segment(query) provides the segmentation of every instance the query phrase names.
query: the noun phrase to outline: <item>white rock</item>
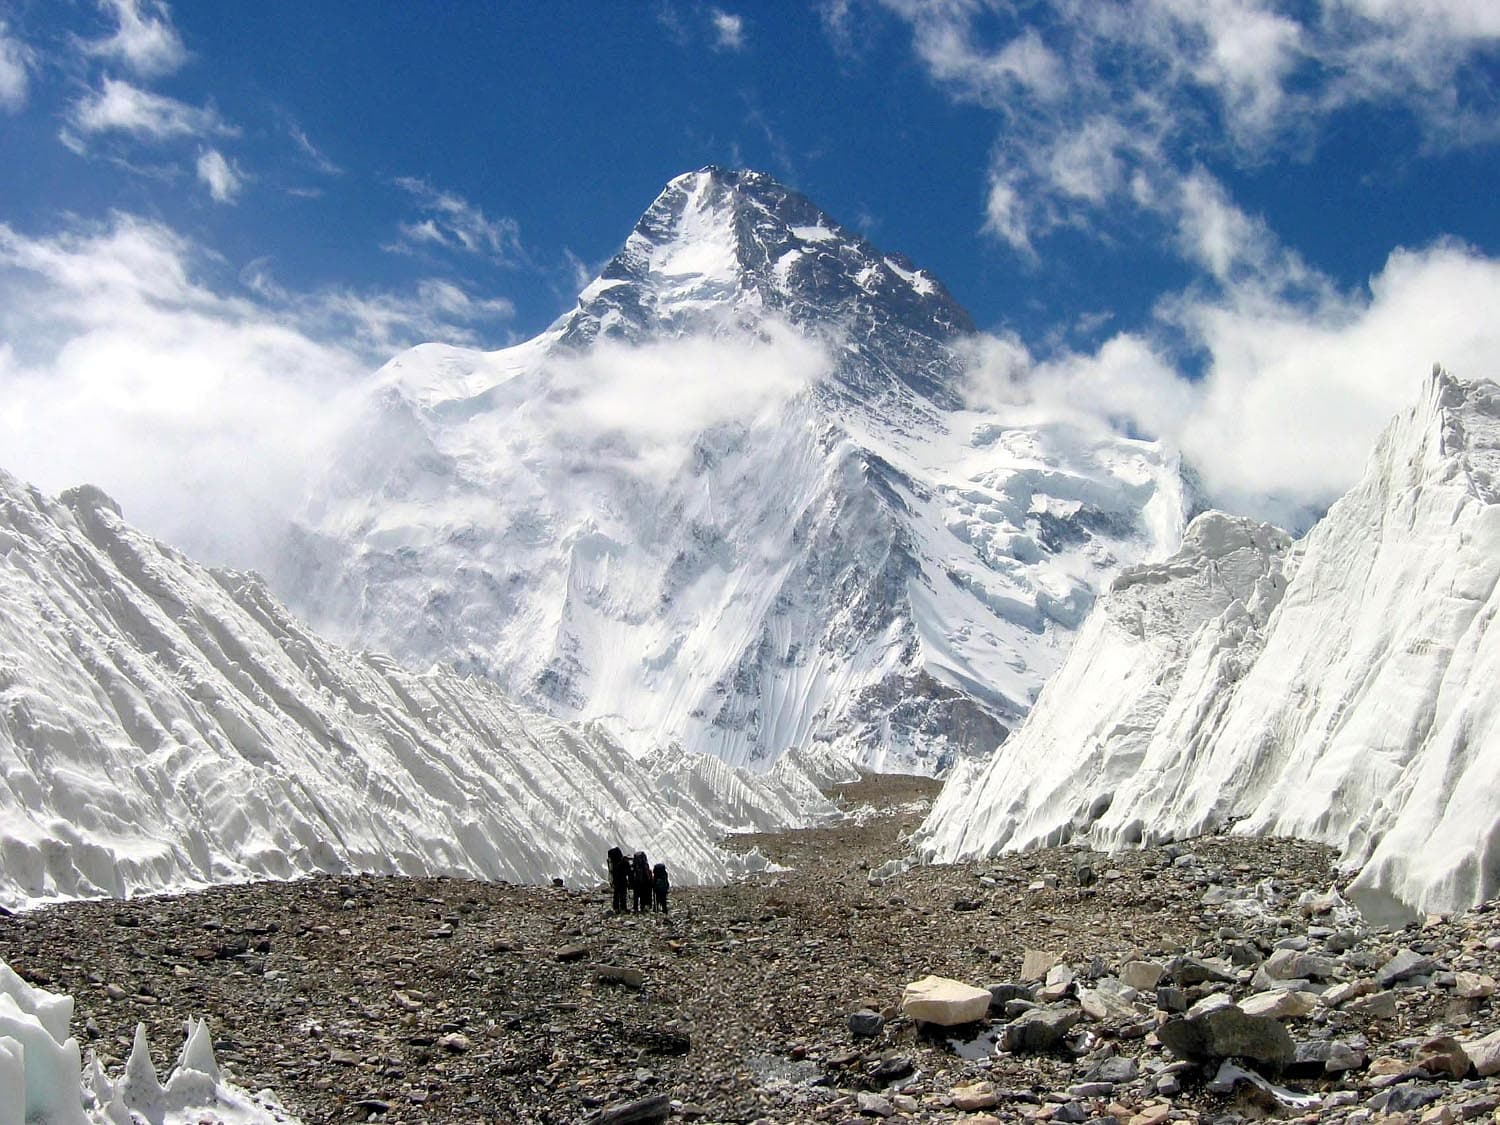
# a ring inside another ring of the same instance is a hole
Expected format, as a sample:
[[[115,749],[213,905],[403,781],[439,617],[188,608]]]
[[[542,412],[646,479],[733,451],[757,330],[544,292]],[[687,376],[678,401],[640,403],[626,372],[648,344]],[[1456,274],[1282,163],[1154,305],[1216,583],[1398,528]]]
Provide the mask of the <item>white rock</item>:
[[[903,992],[901,1007],[903,1013],[913,1019],[942,1026],[951,1026],[972,1022],[983,1018],[987,1015],[991,999],[990,991],[950,979],[930,975],[906,986]]]
[[[1137,960],[1127,962],[1122,966],[1120,979],[1125,985],[1143,991],[1149,991],[1156,988],[1165,972],[1164,967],[1154,962]]]
[[[1253,995],[1239,1002],[1241,1009],[1248,1014],[1258,1016],[1267,1016],[1278,1019],[1299,1018],[1307,1015],[1317,1008],[1318,998],[1311,992],[1274,990]]]
[[[1461,1044],[1480,1076],[1487,1077],[1500,1073],[1500,1031],[1495,1031],[1481,1039]]]

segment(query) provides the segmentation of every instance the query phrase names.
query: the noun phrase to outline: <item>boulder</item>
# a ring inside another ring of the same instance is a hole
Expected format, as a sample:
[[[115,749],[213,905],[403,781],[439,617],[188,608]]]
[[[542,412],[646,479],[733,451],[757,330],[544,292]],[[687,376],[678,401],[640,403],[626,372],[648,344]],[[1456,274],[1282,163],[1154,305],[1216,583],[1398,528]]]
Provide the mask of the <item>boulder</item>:
[[[1395,992],[1387,990],[1360,997],[1350,1001],[1345,1005],[1343,1010],[1351,1014],[1379,1020],[1396,1018],[1398,1008]]]
[[[1480,999],[1488,997],[1495,993],[1498,984],[1492,976],[1470,972],[1461,971],[1455,974],[1454,996],[1461,999]]]
[[[1164,967],[1154,962],[1139,960],[1125,962],[1121,969],[1120,980],[1127,986],[1142,991],[1150,991],[1155,989],[1165,973]]]
[[[1059,963],[1061,959],[1059,955],[1049,951],[1028,949],[1024,951],[1020,980],[1027,982],[1035,981],[1039,982],[1045,979],[1050,969]]]
[[[989,990],[975,987],[956,980],[930,975],[907,985],[904,990],[901,1005],[902,1012],[912,1019],[940,1026],[953,1026],[976,1021],[987,1017],[992,997]]]
[[[953,1108],[966,1112],[995,1107],[1000,1103],[1000,1093],[993,1083],[986,1080],[956,1087],[950,1091],[949,1098]]]
[[[1269,976],[1282,980],[1298,979],[1309,980],[1328,980],[1337,973],[1337,963],[1331,959],[1292,949],[1277,949],[1264,963],[1262,967]]]
[[[1463,1047],[1478,1074],[1484,1078],[1500,1073],[1500,1031],[1496,1031],[1478,1040],[1464,1043]]]
[[[1442,967],[1433,958],[1419,954],[1408,948],[1403,948],[1395,956],[1378,970],[1377,981],[1381,988],[1391,988],[1394,984],[1419,976],[1429,975]]]
[[[1295,1045],[1284,1027],[1275,1019],[1247,1014],[1226,996],[1213,995],[1193,1006],[1185,1017],[1169,1019],[1157,1032],[1160,1041],[1180,1057],[1206,1062],[1239,1056],[1279,1068],[1292,1061],[1295,1054]]]
[[[1471,1061],[1462,1044],[1451,1036],[1439,1036],[1428,1039],[1419,1045],[1413,1059],[1415,1065],[1433,1075],[1450,1077],[1456,1080],[1463,1079],[1470,1069]]]
[[[1084,1014],[1097,1021],[1135,1019],[1139,1014],[1133,1004],[1118,993],[1102,989],[1084,989],[1079,992],[1079,1001]]]
[[[1059,1006],[1033,1008],[1002,1028],[998,1045],[1003,1050],[1017,1052],[1053,1050],[1061,1046],[1068,1031],[1081,1019],[1082,1011],[1075,1006]]]
[[[1233,966],[1221,961],[1183,956],[1175,959],[1171,964],[1170,971],[1176,984],[1181,987],[1190,987],[1197,984],[1213,982],[1218,983],[1235,983],[1237,979]]]

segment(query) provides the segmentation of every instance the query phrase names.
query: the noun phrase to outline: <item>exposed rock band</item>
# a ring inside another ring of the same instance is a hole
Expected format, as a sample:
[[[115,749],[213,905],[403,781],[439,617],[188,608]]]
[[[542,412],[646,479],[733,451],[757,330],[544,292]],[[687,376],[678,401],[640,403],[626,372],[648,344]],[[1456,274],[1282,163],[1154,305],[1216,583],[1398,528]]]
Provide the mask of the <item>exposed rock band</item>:
[[[658,910],[665,914],[668,910],[669,877],[665,864],[660,862],[651,867],[645,852],[637,852],[628,860],[619,847],[612,847],[607,854],[608,866],[613,895],[613,913],[624,913],[631,910],[636,913]],[[627,907],[627,895],[632,896],[632,906]]]

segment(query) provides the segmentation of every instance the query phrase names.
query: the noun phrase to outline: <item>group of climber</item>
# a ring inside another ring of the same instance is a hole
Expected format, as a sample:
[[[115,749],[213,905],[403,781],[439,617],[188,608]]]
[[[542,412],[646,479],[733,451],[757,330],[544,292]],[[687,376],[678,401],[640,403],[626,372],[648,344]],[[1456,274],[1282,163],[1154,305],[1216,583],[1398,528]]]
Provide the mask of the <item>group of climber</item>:
[[[607,855],[610,880],[613,892],[613,913],[639,913],[659,910],[665,915],[668,911],[667,901],[670,885],[666,865],[659,862],[652,868],[644,851],[638,851],[628,860],[619,847],[611,847]],[[632,905],[627,907],[627,895],[632,896]]]

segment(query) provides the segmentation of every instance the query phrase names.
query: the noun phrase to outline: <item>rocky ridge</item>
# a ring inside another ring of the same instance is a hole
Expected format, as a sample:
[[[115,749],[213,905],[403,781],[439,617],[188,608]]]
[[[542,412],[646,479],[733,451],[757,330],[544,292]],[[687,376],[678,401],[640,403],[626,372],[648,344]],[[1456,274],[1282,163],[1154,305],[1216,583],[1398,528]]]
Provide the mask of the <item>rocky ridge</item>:
[[[881,1119],[990,1125],[995,1121],[1240,1122],[1268,1117],[1390,1125],[1489,1119],[1500,1109],[1494,983],[1500,975],[1500,910],[1493,904],[1393,931],[1367,926],[1337,896],[1333,853],[1306,843],[1213,836],[1106,857],[1070,846],[953,867],[914,867],[902,841],[931,802],[932,784],[882,779],[845,787],[859,812],[835,826],[747,839],[789,869],[721,888],[675,890],[670,915],[612,917],[603,889],[533,888],[456,881],[337,877],[212,889],[197,896],[59,905],[0,920],[0,956],[33,981],[74,992],[87,1046],[122,1057],[138,1018],[164,1043],[189,1014],[211,1014],[217,1055],[241,1086],[272,1086],[308,1122],[864,1122]],[[989,990],[987,1018],[944,1030],[901,1013],[904,986],[930,974]]]

